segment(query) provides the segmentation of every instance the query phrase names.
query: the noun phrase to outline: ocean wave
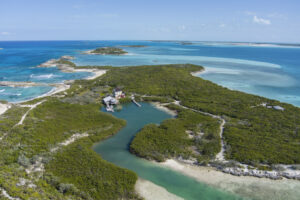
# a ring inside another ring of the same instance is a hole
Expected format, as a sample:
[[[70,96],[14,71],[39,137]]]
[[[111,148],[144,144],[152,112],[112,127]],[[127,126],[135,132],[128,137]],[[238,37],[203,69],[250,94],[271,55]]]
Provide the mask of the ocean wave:
[[[55,75],[51,73],[51,74],[37,75],[32,74],[31,73],[30,78],[37,79],[49,79],[55,77],[57,77],[57,75]]]
[[[5,89],[1,89],[0,92],[1,93],[5,91]]]
[[[200,74],[216,73],[219,74],[224,74],[237,75],[241,74],[242,71],[240,70],[230,69],[222,68],[206,67],[205,66],[205,71]]]
[[[127,56],[134,56],[138,54],[135,53],[128,53],[123,55]]]
[[[23,94],[19,93],[1,93],[1,95],[8,96],[20,96]]]

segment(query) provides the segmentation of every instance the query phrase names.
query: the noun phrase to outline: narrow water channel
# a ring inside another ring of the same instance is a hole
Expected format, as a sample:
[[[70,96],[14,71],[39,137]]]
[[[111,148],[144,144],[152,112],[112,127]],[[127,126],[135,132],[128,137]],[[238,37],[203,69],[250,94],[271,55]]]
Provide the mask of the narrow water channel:
[[[219,190],[174,171],[161,167],[156,164],[132,155],[129,151],[129,144],[137,132],[147,124],[153,123],[158,124],[164,120],[173,117],[170,115],[157,109],[149,103],[142,103],[142,107],[140,108],[132,104],[123,105],[123,109],[119,112],[112,113],[113,115],[127,121],[127,125],[114,136],[94,146],[94,150],[102,156],[102,158],[121,167],[129,169],[138,174],[138,176],[164,188],[174,194],[187,200],[222,200],[243,199],[241,198]]]

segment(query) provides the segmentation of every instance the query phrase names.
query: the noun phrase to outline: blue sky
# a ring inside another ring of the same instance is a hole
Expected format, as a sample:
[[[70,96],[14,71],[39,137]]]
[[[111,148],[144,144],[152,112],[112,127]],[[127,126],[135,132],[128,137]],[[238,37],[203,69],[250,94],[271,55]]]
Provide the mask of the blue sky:
[[[294,0],[198,0],[0,0],[0,40],[189,40],[212,41],[236,41],[279,42],[300,43],[300,0]]]

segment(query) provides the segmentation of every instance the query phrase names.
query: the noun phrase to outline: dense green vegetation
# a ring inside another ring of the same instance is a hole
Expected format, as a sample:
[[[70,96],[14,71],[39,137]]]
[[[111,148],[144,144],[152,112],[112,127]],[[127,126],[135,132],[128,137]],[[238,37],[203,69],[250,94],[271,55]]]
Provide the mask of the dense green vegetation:
[[[76,189],[80,191],[83,199],[131,199],[136,198],[134,191],[134,186],[138,176],[128,170],[120,168],[101,159],[97,153],[81,144],[74,144],[69,146],[63,151],[55,155],[54,159],[47,166],[47,171],[52,172],[55,177],[60,177],[62,182],[67,183],[71,183],[75,186],[71,189],[64,191],[66,194],[70,193],[76,195]],[[55,183],[57,188],[59,184]],[[49,180],[53,182],[53,178]]]
[[[74,63],[68,60],[62,58],[58,60],[57,63],[60,64],[69,65],[71,67],[75,68],[76,66]]]
[[[149,66],[114,68],[94,84],[99,85],[122,86],[127,93],[137,93],[143,95],[165,97],[181,101],[181,104],[187,107],[225,117],[227,122],[224,132],[224,136],[227,148],[226,155],[227,159],[232,159],[246,163],[264,163],[268,164],[279,163],[293,164],[300,163],[300,137],[299,133],[300,123],[300,109],[288,104],[281,103],[277,101],[268,99],[261,97],[227,89],[210,82],[197,77],[193,77],[190,73],[204,69],[202,67],[193,65],[166,65],[162,66]],[[278,105],[286,109],[281,111],[260,106],[264,101],[270,105]]]
[[[110,119],[107,115],[98,111],[100,106],[96,104],[82,105],[65,103],[55,100],[50,100],[50,99],[30,112],[24,122],[21,139],[27,154],[31,153],[35,154],[47,151],[59,141],[62,141],[68,138],[75,133],[81,133],[101,129],[118,123],[118,121]],[[30,144],[35,144],[34,146]]]
[[[134,192],[134,187],[137,177],[134,173],[116,166],[105,161],[91,149],[92,145],[114,134],[126,123],[100,111],[102,97],[111,93],[114,87],[122,87],[128,97],[134,93],[136,100],[166,103],[168,107],[178,113],[177,118],[164,121],[160,126],[152,124],[145,127],[137,134],[130,147],[131,152],[145,158],[160,161],[173,157],[196,160],[200,163],[205,163],[214,158],[216,153],[220,151],[219,120],[171,103],[176,100],[182,105],[197,110],[221,116],[225,119],[226,123],[223,136],[226,144],[226,158],[236,160],[266,169],[270,166],[257,164],[274,164],[278,163],[293,164],[300,163],[300,109],[291,105],[272,100],[227,89],[200,78],[191,76],[192,72],[203,70],[201,66],[187,64],[185,65],[169,65],[114,68],[108,67],[98,67],[109,70],[105,75],[95,80],[77,80],[65,94],[43,98],[44,102],[34,109],[30,111],[22,125],[15,126],[20,120],[22,116],[29,108],[14,106],[4,114],[0,116],[0,187],[8,191],[10,195],[26,199],[139,199]],[[64,147],[61,143],[76,135],[89,134]],[[26,173],[34,165],[40,162],[45,170]],[[263,103],[282,106],[285,110],[281,111],[259,105]],[[62,59],[59,64],[67,64],[74,67],[72,62]],[[36,99],[28,103],[36,103],[43,99]],[[125,98],[121,102],[129,102],[130,98]],[[19,183],[21,179],[26,180],[24,185]]]
[[[219,129],[219,125],[218,120],[212,118],[189,110],[183,110],[173,106],[172,109],[176,109],[178,113],[178,117],[175,119],[170,119],[165,121],[160,125],[151,124],[145,127],[137,134],[130,147],[131,152],[148,159],[153,159],[157,161],[163,161],[167,158],[177,157],[181,157],[185,159],[190,159],[195,158],[200,162],[206,161],[213,158],[220,150],[220,138],[218,133]]]
[[[118,55],[127,54],[127,52],[120,48],[114,47],[100,47],[102,48],[98,48],[89,52],[89,53],[94,54],[112,55]]]
[[[41,199],[136,199],[138,198],[134,192],[134,187],[137,177],[134,173],[111,164],[105,161],[91,149],[93,144],[112,135],[125,125],[124,121],[117,119],[110,115],[99,111],[101,104],[71,103],[66,103],[64,98],[72,98],[71,94],[66,97],[61,99],[53,98],[46,98],[46,101],[31,111],[26,118],[23,125],[13,126],[17,123],[28,108],[23,108],[15,107],[0,117],[1,126],[0,133],[5,133],[5,137],[0,141],[1,147],[0,165],[5,167],[0,168],[0,187],[4,188],[13,196],[17,196],[23,199],[28,199],[32,198]],[[88,137],[84,137],[65,147],[59,144],[71,138],[74,134],[88,134]],[[45,171],[34,171],[29,174],[25,173],[26,169],[30,169],[32,165],[38,162],[39,159],[45,167]],[[24,185],[18,185],[21,178],[29,182]],[[35,187],[29,188],[28,184],[33,184]],[[75,88],[72,89],[75,96]]]

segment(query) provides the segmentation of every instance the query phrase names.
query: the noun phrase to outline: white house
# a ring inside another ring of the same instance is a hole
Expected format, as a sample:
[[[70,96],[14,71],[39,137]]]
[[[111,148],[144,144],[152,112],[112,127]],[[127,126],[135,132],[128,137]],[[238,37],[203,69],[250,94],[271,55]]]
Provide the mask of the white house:
[[[124,95],[123,91],[118,88],[116,88],[115,90],[114,88],[113,94],[116,99],[119,99],[124,97]]]
[[[284,111],[284,108],[280,106],[273,106],[273,108],[277,110]]]
[[[103,101],[106,105],[112,105],[117,104],[118,101],[114,98],[110,96],[108,96],[104,98]]]

